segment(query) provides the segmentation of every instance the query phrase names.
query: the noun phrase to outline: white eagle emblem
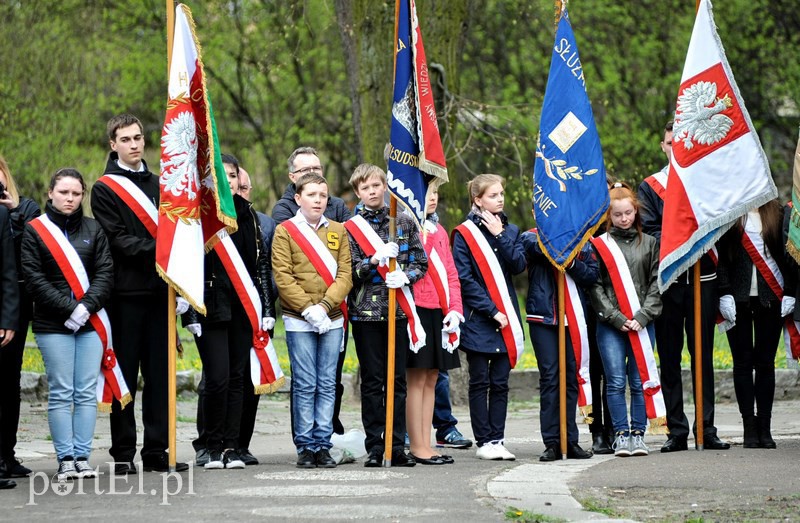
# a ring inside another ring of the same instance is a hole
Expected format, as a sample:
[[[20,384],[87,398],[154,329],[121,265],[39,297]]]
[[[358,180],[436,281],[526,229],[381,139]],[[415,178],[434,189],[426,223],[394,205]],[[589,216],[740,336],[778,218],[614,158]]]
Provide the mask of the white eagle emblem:
[[[415,144],[417,143],[417,135],[416,131],[417,121],[417,116],[415,98],[413,91],[413,82],[409,81],[405,95],[401,100],[393,104],[392,110],[392,114],[396,121],[404,127],[412,138]]]
[[[717,86],[714,82],[700,81],[685,89],[678,99],[676,116],[673,129],[675,139],[682,141],[684,146],[688,150],[692,149],[695,143],[703,145],[711,145],[723,140],[733,125],[733,120],[721,112],[732,106],[731,97],[727,94],[722,98],[717,98]]]
[[[165,133],[162,137],[161,143],[165,156],[169,158],[166,162],[162,157],[160,183],[175,196],[179,196],[185,192],[190,201],[197,197],[198,180],[197,161],[197,148],[196,123],[192,113],[185,111],[180,113],[171,121],[165,125]]]

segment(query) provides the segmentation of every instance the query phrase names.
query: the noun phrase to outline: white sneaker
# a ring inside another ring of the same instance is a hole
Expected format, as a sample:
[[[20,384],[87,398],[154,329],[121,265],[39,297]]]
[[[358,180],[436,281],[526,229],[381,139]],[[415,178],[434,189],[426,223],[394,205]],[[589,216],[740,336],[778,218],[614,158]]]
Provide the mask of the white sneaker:
[[[632,434],[630,438],[630,451],[633,456],[645,456],[649,455],[649,449],[646,445],[643,439],[643,435],[639,434]]]
[[[622,457],[627,457],[631,456],[630,442],[630,438],[622,433],[618,433],[612,446],[615,456]]]
[[[478,459],[489,460],[504,460],[504,455],[503,450],[500,449],[498,444],[491,442],[485,444],[477,449],[476,456]]]
[[[514,454],[513,454],[508,450],[505,447],[503,442],[499,442],[494,445],[498,450],[503,460],[513,461],[516,459]]]
[[[75,461],[70,459],[71,460],[63,460],[59,463],[59,467],[56,475],[57,477],[57,481],[62,482],[68,480],[75,479],[79,477],[75,467]]]
[[[235,449],[226,449],[223,453],[223,461],[225,469],[245,469],[245,463],[241,459],[238,453]]]
[[[84,459],[79,459],[75,461],[75,469],[79,478],[93,478],[97,476],[96,471],[88,464],[88,460]]]
[[[214,450],[210,450],[208,460],[203,467],[206,469],[225,469],[222,452]]]

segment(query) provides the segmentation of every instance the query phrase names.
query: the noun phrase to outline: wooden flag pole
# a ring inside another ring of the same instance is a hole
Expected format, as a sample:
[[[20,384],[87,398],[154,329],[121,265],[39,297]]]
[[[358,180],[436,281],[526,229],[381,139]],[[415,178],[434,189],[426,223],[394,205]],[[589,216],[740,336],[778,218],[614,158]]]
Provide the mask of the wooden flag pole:
[[[177,411],[176,406],[176,358],[177,346],[176,341],[177,337],[176,324],[176,294],[174,288],[167,284],[168,290],[168,371],[168,459],[169,472],[175,472],[177,459],[176,428]],[[172,46],[174,38],[175,9],[173,0],[166,0],[167,22],[167,61],[168,83],[172,56]]]
[[[394,393],[396,321],[396,289],[388,288],[388,350],[387,354],[386,395],[386,422],[384,435],[385,441],[384,467],[391,467],[394,408],[395,400]],[[397,200],[392,196],[390,200],[389,223],[389,242],[396,242],[396,226]],[[396,258],[391,258],[389,262],[388,271],[393,272],[396,268]]]
[[[567,459],[567,420],[566,397],[566,353],[565,340],[566,336],[565,327],[565,272],[558,270],[557,277],[558,309],[558,351],[559,363],[559,410],[560,422],[559,427],[561,456],[563,461]]]

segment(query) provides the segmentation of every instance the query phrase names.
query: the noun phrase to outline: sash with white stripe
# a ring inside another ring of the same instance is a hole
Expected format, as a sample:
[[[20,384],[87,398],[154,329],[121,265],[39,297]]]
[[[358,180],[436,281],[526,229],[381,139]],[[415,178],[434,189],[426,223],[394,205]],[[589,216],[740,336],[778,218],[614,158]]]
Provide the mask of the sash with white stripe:
[[[103,412],[110,412],[113,399],[117,399],[123,409],[131,400],[131,395],[117,363],[113,348],[110,321],[104,308],[89,316],[89,321],[94,328],[102,343],[103,353],[96,389],[98,409]],[[38,233],[57,264],[76,299],[80,300],[89,289],[90,284],[87,272],[75,248],[71,245],[62,231],[45,214],[30,222],[34,230]]]
[[[411,351],[418,352],[426,343],[426,334],[417,313],[415,303],[409,285],[403,285],[396,293],[397,302],[409,321],[407,328],[409,336]],[[384,242],[361,215],[356,215],[343,224],[366,256],[371,257]],[[377,271],[384,280],[389,271],[387,266],[382,267],[378,266]]]
[[[238,251],[226,231],[222,230],[216,234],[220,239],[213,248],[223,265],[236,293],[240,299],[251,326],[253,334],[253,342],[250,353],[251,378],[256,394],[262,394],[275,392],[284,384],[285,378],[280,366],[272,341],[267,331],[261,331],[262,305],[258,292],[250,276]]]
[[[578,405],[586,423],[591,424],[592,405],[593,401],[590,376],[590,352],[588,331],[580,294],[576,284],[572,277],[564,272],[566,288],[565,297],[565,313],[567,317],[566,324],[569,330],[576,363],[576,375],[578,386]]]
[[[644,180],[654,191],[660,199],[664,200],[666,193],[668,174],[665,169],[648,177]]]
[[[158,211],[155,205],[137,185],[126,177],[119,175],[107,174],[100,177],[97,182],[102,183],[111,189],[128,207],[139,219],[154,239],[156,237],[158,218]]]
[[[511,366],[513,369],[524,350],[524,334],[509,293],[505,283],[505,278],[496,255],[486,239],[477,226],[471,220],[467,220],[455,228],[462,236],[476,262],[491,299],[495,306],[507,317],[508,325],[500,330],[506,347]]]
[[[290,236],[301,249],[325,283],[329,287],[334,283],[337,275],[338,265],[337,261],[327,247],[312,229],[306,225],[305,219],[301,216],[296,216],[278,225],[285,228]],[[344,317],[344,330],[347,331],[348,315],[346,300],[339,305]]]
[[[629,337],[639,373],[644,395],[647,416],[650,421],[650,433],[666,433],[666,409],[651,341],[645,328],[638,331],[628,331]],[[628,318],[633,318],[635,313],[639,311],[641,307],[631,274],[623,254],[610,234],[606,233],[591,240],[593,244],[608,270],[615,294],[622,314]]]
[[[446,316],[450,311],[450,287],[446,268],[440,256],[432,242],[426,242],[427,235],[424,235],[423,242],[423,246],[428,257],[428,269],[427,274],[431,276],[431,280],[437,293],[437,295],[441,309]],[[442,347],[451,353],[460,345],[460,326],[454,333],[447,333],[442,330]]]
[[[772,255],[765,256],[767,249],[759,231],[748,230],[746,226],[741,239],[744,248],[750,257],[754,265],[779,300],[783,298],[784,290],[784,279],[775,259]],[[787,367],[792,368],[797,368],[800,357],[800,323],[793,320],[792,315],[787,315],[784,320],[784,341],[787,359]]]

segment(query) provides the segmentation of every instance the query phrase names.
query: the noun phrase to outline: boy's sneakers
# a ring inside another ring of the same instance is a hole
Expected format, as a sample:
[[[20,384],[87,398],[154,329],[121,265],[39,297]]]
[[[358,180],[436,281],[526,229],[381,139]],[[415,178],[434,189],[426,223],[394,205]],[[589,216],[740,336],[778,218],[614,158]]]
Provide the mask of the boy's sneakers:
[[[624,433],[621,432],[616,435],[616,438],[612,446],[615,456],[622,457],[627,457],[631,456],[630,437]]]
[[[83,478],[93,478],[97,476],[97,472],[88,464],[88,458],[78,458],[74,463],[74,467],[78,477]]]
[[[470,448],[473,443],[470,439],[464,437],[457,429],[454,429],[441,439],[437,438],[437,447],[443,447],[459,449],[463,449]]]
[[[224,467],[227,469],[244,469],[246,465],[245,464],[240,457],[236,449],[226,449],[223,453],[223,457]]]
[[[647,456],[649,453],[649,449],[646,445],[643,439],[643,433],[635,432],[631,433],[630,442],[630,451],[633,456]]]
[[[479,459],[490,460],[507,460],[511,461],[515,460],[515,456],[505,448],[502,442],[490,442],[485,444],[477,449],[476,457]]]
[[[69,456],[60,461],[58,470],[56,474],[57,481],[62,482],[68,480],[75,479],[80,477],[76,471],[75,462],[71,456]]]
[[[208,461],[204,465],[204,469],[225,469],[225,464],[223,460],[223,455],[222,451],[216,450],[208,450]]]

